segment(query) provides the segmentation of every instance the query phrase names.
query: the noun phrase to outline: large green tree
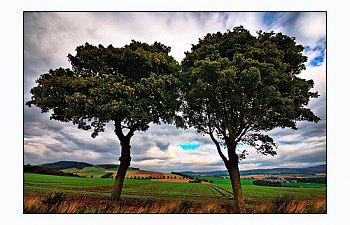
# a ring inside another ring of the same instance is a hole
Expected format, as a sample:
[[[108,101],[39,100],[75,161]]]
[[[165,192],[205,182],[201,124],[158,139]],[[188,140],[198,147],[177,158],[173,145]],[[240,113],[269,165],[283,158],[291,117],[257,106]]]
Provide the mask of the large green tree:
[[[118,48],[111,46],[105,47],[101,45],[94,46],[87,43],[76,48],[76,55],[67,55],[73,68],[69,69],[58,68],[42,75],[36,80],[37,86],[31,89],[32,99],[27,102],[28,106],[35,105],[45,112],[52,112],[50,119],[66,122],[71,122],[81,129],[86,130],[93,129],[92,136],[94,138],[105,129],[105,125],[110,122],[114,123],[114,131],[120,142],[121,148],[120,165],[118,169],[112,196],[113,203],[120,199],[124,178],[131,161],[130,142],[135,131],[146,131],[151,123],[171,123],[177,118],[175,114],[180,104],[178,90],[178,78],[180,66],[174,58],[169,56],[170,48],[156,41],[153,45],[132,41],[131,44]]]
[[[199,43],[192,46],[191,51],[187,52],[182,64],[183,71],[182,75],[183,89],[183,115],[187,120],[189,125],[195,127],[198,132],[209,135],[216,146],[217,150],[227,169],[230,177],[234,195],[235,205],[237,212],[244,212],[244,204],[238,164],[240,159],[245,157],[246,150],[239,152],[237,148],[238,143],[254,147],[258,152],[267,155],[275,155],[277,146],[272,137],[268,136],[266,132],[278,127],[297,129],[296,122],[301,121],[317,122],[319,118],[307,107],[309,99],[318,97],[317,92],[309,92],[314,84],[312,80],[301,79],[297,76],[304,68],[307,57],[302,55],[303,46],[296,44],[295,38],[278,33],[271,32],[267,33],[260,31],[254,37],[245,27],[240,26],[222,33],[207,34],[203,39],[199,39]],[[224,154],[223,149],[228,153]]]

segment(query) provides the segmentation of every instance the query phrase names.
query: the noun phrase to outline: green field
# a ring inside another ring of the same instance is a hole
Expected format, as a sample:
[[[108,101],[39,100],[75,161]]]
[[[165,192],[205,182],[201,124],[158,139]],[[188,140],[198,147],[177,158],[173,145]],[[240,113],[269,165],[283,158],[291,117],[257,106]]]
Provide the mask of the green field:
[[[212,202],[217,202],[221,204],[230,204],[233,200],[230,180],[218,177],[202,177],[202,179],[212,180],[214,183],[197,183],[175,182],[168,182],[144,179],[142,180],[126,179],[122,193],[122,198],[126,199],[169,202],[174,201],[189,201],[195,203]],[[78,199],[88,204],[89,200],[105,202],[109,199],[112,189],[114,183],[114,179],[66,177],[28,173],[24,173],[24,196],[46,196],[50,194],[62,192],[69,199],[73,201]],[[246,179],[241,179],[242,187],[247,210],[252,210],[262,204],[268,204],[274,201],[282,201],[281,200],[311,202],[317,200],[325,201],[326,195],[326,189],[325,185],[318,184],[291,184],[287,187],[272,187],[252,185],[252,180]],[[290,187],[293,185],[297,185],[300,187]]]
[[[83,169],[71,168],[63,170],[61,171],[68,173],[74,173],[79,175],[80,176],[92,177],[91,176],[98,178],[105,174],[106,169],[105,168],[95,167],[84,167]],[[117,169],[118,168],[114,168],[115,172]]]

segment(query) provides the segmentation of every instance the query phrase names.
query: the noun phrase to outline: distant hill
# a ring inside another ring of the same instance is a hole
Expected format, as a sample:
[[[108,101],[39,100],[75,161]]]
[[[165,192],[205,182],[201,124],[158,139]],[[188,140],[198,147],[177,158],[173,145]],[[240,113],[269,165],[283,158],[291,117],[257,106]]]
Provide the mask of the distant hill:
[[[94,165],[95,167],[102,168],[106,169],[119,168],[119,165],[117,164],[97,164],[99,165]]]
[[[324,164],[322,165],[321,165],[313,167],[308,167],[307,169],[314,172],[319,173],[326,173],[326,165]]]
[[[313,167],[299,168],[282,168],[264,169],[260,169],[246,170],[240,171],[241,176],[242,175],[247,175],[266,174],[275,174],[273,175],[282,174],[306,174],[304,175],[311,174],[322,173],[326,173],[326,166],[325,164],[317,166]],[[200,172],[186,171],[182,171],[184,172],[179,172],[179,173],[190,176],[197,175],[218,176],[228,176],[228,172],[226,171],[218,171]]]
[[[94,164],[85,163],[85,162],[67,161],[58,161],[58,162],[42,164],[38,166],[40,166],[45,167],[54,170],[62,170],[70,168],[73,168],[82,169],[86,167],[92,167],[93,165]]]
[[[242,175],[246,175],[267,174],[276,174],[274,175],[283,174],[304,174],[306,175],[311,174],[322,173],[326,173],[326,165],[325,164],[317,166],[302,168],[282,168],[262,169],[244,170],[239,172]],[[58,161],[58,162],[42,164],[38,166],[45,167],[52,170],[64,170],[74,168],[79,169],[83,169],[86,167],[93,167],[102,168],[106,170],[114,170],[120,166],[117,164],[101,164],[95,165],[88,163],[84,162],[70,161]],[[218,176],[228,176],[228,172],[224,170],[222,171],[207,171],[209,172],[202,171],[196,172],[192,171],[188,171],[176,172],[189,176],[197,175]],[[139,168],[130,167],[129,170],[139,170]]]
[[[29,163],[28,165],[24,165],[24,172],[34,173],[50,175],[64,176],[77,177],[81,177],[77,174],[71,173],[67,173],[60,170],[56,170],[50,169],[46,167],[36,166],[31,166]]]
[[[101,164],[95,165],[88,163],[84,162],[70,161],[60,161],[56,162],[43,164],[38,165],[49,169],[56,170],[64,170],[74,168],[78,169],[82,169],[86,167],[94,167],[106,169],[115,169],[119,167],[119,165],[117,164]],[[137,168],[129,167],[129,170],[137,170],[140,168]]]
[[[226,171],[215,171],[201,172],[187,171],[183,171],[181,172],[177,172],[177,173],[189,176],[198,175],[215,176],[228,176],[228,172]]]
[[[76,174],[83,177],[92,177],[96,178],[103,177],[115,177],[115,176],[120,165],[116,164],[100,164],[94,165],[89,163],[73,161],[58,161],[58,162],[42,164],[38,166],[30,166],[33,167],[39,167],[49,171],[53,170],[58,171],[61,173],[72,174]],[[141,170],[138,168],[133,167],[129,167],[126,176],[127,179],[142,179],[146,178],[159,179],[167,180],[165,179],[175,180],[179,179],[181,180],[185,180],[181,175],[152,171]]]
[[[100,164],[96,165],[92,165],[95,167],[107,169],[114,169],[119,168],[119,165],[117,164]],[[129,170],[139,170],[139,168],[129,167]]]

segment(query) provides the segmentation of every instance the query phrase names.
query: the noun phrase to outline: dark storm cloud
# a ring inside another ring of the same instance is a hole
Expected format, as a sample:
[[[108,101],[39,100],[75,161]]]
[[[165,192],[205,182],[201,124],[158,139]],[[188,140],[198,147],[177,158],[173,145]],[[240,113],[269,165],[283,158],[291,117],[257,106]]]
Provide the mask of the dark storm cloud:
[[[325,164],[326,162],[326,150],[324,149],[322,150],[318,150],[310,152],[302,152],[302,150],[299,150],[297,154],[291,154],[289,155],[287,154],[281,157],[279,157],[275,156],[275,159],[269,160],[264,160],[264,159],[256,161],[252,163],[256,163],[259,167],[282,167],[280,166],[287,167],[282,165],[304,165],[309,166]],[[294,166],[289,166],[292,167],[296,167]],[[253,162],[248,162],[251,163]]]
[[[167,150],[170,144],[171,143],[166,143],[160,142],[156,141],[158,142],[155,142],[156,146],[160,149],[163,150]]]
[[[28,98],[30,88],[35,84],[34,81],[38,78],[40,74],[46,73],[50,68],[68,65],[66,55],[58,58],[53,57],[62,50],[62,40],[67,39],[70,29],[69,24],[64,23],[60,17],[55,13],[44,13],[24,12],[24,60],[24,88],[25,98]]]
[[[304,165],[308,166],[311,165],[317,165],[326,163],[326,144],[325,139],[320,138],[322,140],[317,140],[306,142],[301,141],[294,145],[282,145],[276,150],[278,155],[272,156],[264,156],[260,154],[255,153],[253,158],[247,157],[247,160],[242,160],[241,164],[255,164],[259,167],[270,167],[284,166],[294,167]]]
[[[221,160],[216,161],[218,162],[207,163],[206,165],[209,167],[215,167],[224,166],[224,162]]]
[[[310,103],[310,107],[316,116],[317,116],[321,119],[317,123],[311,122],[297,122],[297,130],[293,130],[288,128],[284,129],[278,128],[268,133],[280,144],[295,144],[304,142],[306,138],[317,137],[324,137],[326,134],[326,122],[327,124],[326,115],[326,96],[324,95],[318,99],[311,104]],[[288,136],[292,135],[299,138],[292,140],[286,140],[283,138]]]
[[[301,153],[295,156],[287,157],[283,160],[286,162],[294,162],[299,163],[297,162],[308,163],[324,163],[326,158],[326,151],[324,148],[323,150],[319,150],[305,153],[301,152]]]
[[[30,152],[24,152],[24,160],[25,158],[24,164],[30,164],[34,165],[41,164],[45,162],[46,162],[47,159],[43,157],[40,156],[40,155]]]
[[[92,150],[95,152],[102,153],[106,152],[115,151],[115,149],[119,149],[120,147],[117,141],[117,139],[113,140],[114,141],[110,140],[107,142],[109,143],[99,144],[99,140],[103,138],[99,137],[88,139],[86,138],[84,139],[76,138],[80,136],[78,135],[74,135],[73,137],[72,133],[68,133],[62,130],[57,132],[51,137],[62,143],[68,144],[76,149],[81,149]],[[88,132],[89,134],[93,131],[86,131],[78,130],[76,127],[76,132]]]
[[[145,152],[146,151],[153,146],[154,146],[154,142],[149,136],[145,136],[148,135],[144,132],[138,132],[132,137],[131,142],[132,155],[143,155]]]
[[[285,141],[281,140],[283,141],[278,141],[278,144],[281,145],[294,145],[300,143],[300,141]]]
[[[297,134],[301,136],[302,138],[317,137],[325,136],[326,132],[326,120],[321,120],[315,124],[311,124],[306,122],[302,123],[299,124],[298,129],[299,127],[298,132]]]
[[[224,31],[238,25],[242,24],[253,33],[260,29],[267,31],[276,27],[281,27],[281,31],[289,35],[297,36],[297,40],[301,40],[308,45],[318,44],[322,35],[315,36],[299,28],[305,18],[312,14],[296,13],[151,13],[106,13],[102,12],[90,13],[24,13],[24,101],[28,101],[30,97],[29,91],[35,84],[35,80],[42,74],[59,67],[70,67],[67,57],[68,53],[74,54],[76,46],[86,43],[123,46],[134,39],[151,43],[157,40],[172,47],[171,53],[180,61],[188,49],[208,32]],[[26,162],[40,163],[49,161],[66,160],[73,160],[86,161],[92,163],[118,163],[120,152],[120,144],[113,132],[113,124],[108,124],[104,133],[94,139],[90,137],[92,130],[86,131],[79,130],[71,124],[49,120],[50,113],[42,114],[38,108],[24,106],[24,136],[25,140],[24,157]],[[131,141],[132,157],[132,163],[139,163],[141,168],[179,171],[185,168],[201,170],[214,170],[224,167],[209,136],[202,136],[193,129],[177,129],[174,125],[151,125],[147,132],[136,132]],[[279,165],[285,163],[293,164],[293,160],[300,163],[312,163],[325,157],[326,99],[325,94],[325,87],[321,87],[321,97],[309,105],[312,109],[322,120],[316,124],[303,122],[298,124],[299,130],[279,129],[270,133],[280,145],[278,156],[273,160],[263,157],[251,159],[245,162],[264,166]],[[203,146],[194,152],[186,152],[176,149],[179,144],[197,142]],[[297,146],[296,153],[284,150],[286,146],[290,147]],[[310,146],[299,147],[301,142]],[[183,32],[184,26],[189,28]],[[193,157],[190,161],[185,157]]]
[[[29,107],[25,105],[24,108],[24,137],[31,137],[38,136],[46,134],[50,131],[57,131],[61,130],[65,128],[67,124],[61,123],[57,121],[54,121],[49,119],[50,115],[49,113],[42,114],[40,109],[34,106],[33,107]]]

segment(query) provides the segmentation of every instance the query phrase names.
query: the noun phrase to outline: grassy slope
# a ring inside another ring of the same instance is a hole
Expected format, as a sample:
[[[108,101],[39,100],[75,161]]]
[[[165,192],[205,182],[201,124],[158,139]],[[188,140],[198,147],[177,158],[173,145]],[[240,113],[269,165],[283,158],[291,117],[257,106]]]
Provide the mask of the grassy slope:
[[[86,167],[82,169],[75,168],[71,168],[63,170],[61,171],[69,173],[75,173],[81,176],[91,177],[92,176],[96,178],[99,178],[106,173],[106,169],[105,168],[95,167]]]
[[[113,167],[106,169],[100,166],[93,166],[91,167],[86,167],[81,169],[77,168],[70,168],[62,170],[63,172],[70,173],[74,173],[79,175],[80,176],[85,176],[89,179],[92,175],[93,177],[94,178],[99,178],[103,175],[107,173],[111,173],[116,174],[118,168],[117,167]],[[135,176],[138,177],[160,176],[163,176],[180,177],[180,176],[169,173],[164,173],[148,171],[140,170],[136,170],[132,168],[129,168],[126,175],[126,178],[130,178],[130,177],[134,178]]]

